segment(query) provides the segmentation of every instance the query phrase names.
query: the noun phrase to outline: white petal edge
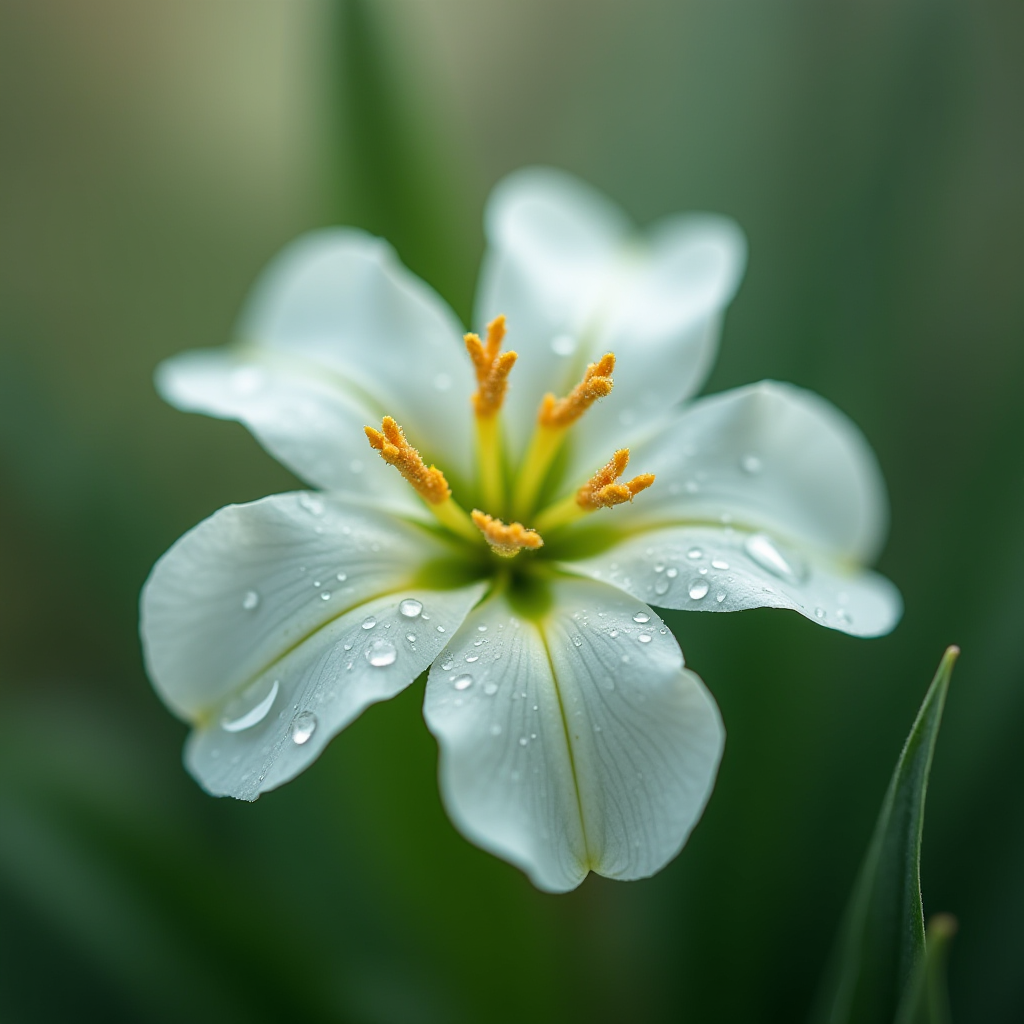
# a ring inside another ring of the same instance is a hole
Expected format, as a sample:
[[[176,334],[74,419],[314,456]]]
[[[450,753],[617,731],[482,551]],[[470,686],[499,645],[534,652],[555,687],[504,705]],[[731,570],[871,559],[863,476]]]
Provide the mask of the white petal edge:
[[[429,665],[487,587],[483,582],[445,592],[416,586],[364,603],[326,624],[248,684],[238,696],[222,705],[207,722],[193,730],[186,744],[185,761],[190,772],[210,794],[250,800],[291,780],[318,757],[330,740],[372,704],[393,697],[411,684]],[[422,605],[422,613],[412,618],[402,613],[402,601],[412,601]]]
[[[223,508],[184,535],[156,563],[142,591],[140,628],[147,671],[159,695],[174,712],[187,719],[207,717],[287,652],[347,610],[411,584],[418,569],[429,559],[451,554],[451,548],[414,526],[336,495],[295,492]]]
[[[240,318],[238,333],[242,342],[304,358],[340,376],[372,397],[373,404],[402,424],[412,441],[451,472],[467,473],[471,464],[473,374],[462,343],[463,327],[448,306],[433,290],[403,266],[389,243],[353,228],[333,228],[311,232],[292,242],[271,261],[256,283]]]
[[[875,573],[812,560],[766,533],[719,527],[681,525],[639,533],[595,557],[564,564],[563,568],[615,586],[640,599],[664,608],[716,612],[728,612],[761,607],[791,609],[821,625],[858,637],[878,637],[892,631],[902,615],[903,605],[899,592],[889,580]]]
[[[363,427],[379,421],[381,413],[353,392],[334,373],[302,360],[247,347],[187,351],[161,363],[156,372],[156,387],[163,398],[178,409],[242,422],[272,456],[314,487],[354,494],[374,493],[381,505],[409,515],[422,514],[422,507],[409,486],[368,445]]]
[[[888,525],[888,503],[884,481],[874,453],[858,427],[832,404],[812,392],[788,384],[765,381],[697,400],[683,408],[670,422],[631,449],[629,473],[653,472],[656,483],[632,503],[611,510],[609,522],[632,532],[640,524],[713,521],[766,530],[796,545],[824,553],[828,557],[863,563],[873,560],[884,542]]]
[[[552,584],[554,604],[541,626],[516,616],[504,596],[495,596],[472,613],[429,673],[424,709],[427,724],[439,742],[441,792],[452,821],[470,840],[523,869],[538,888],[559,893],[577,887],[590,869],[618,880],[653,875],[679,852],[710,796],[725,737],[717,707],[697,676],[686,669],[676,640],[647,606],[610,587],[567,577]]]

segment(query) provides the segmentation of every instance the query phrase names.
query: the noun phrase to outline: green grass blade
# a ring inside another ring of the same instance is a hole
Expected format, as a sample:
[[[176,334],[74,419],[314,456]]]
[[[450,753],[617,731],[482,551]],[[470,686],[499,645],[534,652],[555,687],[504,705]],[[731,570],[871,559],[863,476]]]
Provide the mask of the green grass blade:
[[[889,787],[839,935],[833,957],[812,1020],[818,1024],[892,1024],[903,993],[925,959],[925,935],[920,883],[920,850],[928,776],[952,670],[960,650],[951,646],[945,653],[904,746]]]
[[[929,920],[926,936],[926,952],[905,991],[896,1020],[896,1024],[950,1024],[951,1019],[945,971],[950,943],[957,930],[957,920],[948,914],[937,914]]]

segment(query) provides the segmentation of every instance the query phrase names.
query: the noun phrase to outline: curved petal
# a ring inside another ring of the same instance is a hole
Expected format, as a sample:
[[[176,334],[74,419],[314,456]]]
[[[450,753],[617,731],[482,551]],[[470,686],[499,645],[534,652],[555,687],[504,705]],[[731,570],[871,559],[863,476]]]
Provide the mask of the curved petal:
[[[789,608],[818,623],[855,636],[870,637],[890,633],[902,615],[902,598],[893,584],[881,575],[819,560],[810,561],[766,533],[723,527],[682,525],[639,533],[596,557],[565,564],[564,568],[611,584],[657,606],[675,609],[727,612],[759,607]]]
[[[553,607],[539,624],[518,618],[502,594],[474,610],[428,676],[424,715],[441,748],[441,791],[452,821],[471,840],[522,868],[539,888],[562,892],[576,887],[590,870],[619,879],[646,877],[662,867],[680,850],[709,797],[725,737],[717,708],[697,676],[685,669],[677,642],[647,606],[605,585],[564,577],[552,583]]]
[[[301,493],[276,495],[247,505],[225,507],[179,540],[157,564],[143,590],[141,628],[147,670],[160,696],[176,713],[198,724],[186,747],[186,764],[211,793],[251,799],[293,777],[314,759],[330,739],[371,703],[397,694],[425,669],[483,592],[484,583],[453,590],[434,590],[422,568],[428,560],[452,554],[450,548],[419,529],[336,496]]]
[[[654,226],[626,269],[617,300],[609,304],[606,327],[596,334],[586,358],[592,360],[609,350],[617,355],[614,391],[587,413],[584,429],[577,433],[570,473],[595,461],[600,465],[615,451],[649,430],[652,421],[666,417],[680,401],[696,393],[709,374],[716,355],[722,317],[739,285],[746,262],[746,241],[740,228],[729,218],[697,214],[673,217]]]
[[[177,408],[242,422],[272,455],[306,481],[320,488],[352,493],[373,493],[383,505],[407,514],[422,515],[424,510],[411,488],[370,450],[362,427],[380,420],[381,412],[350,391],[334,375],[301,360],[275,356],[253,347],[187,351],[160,364],[156,376],[157,389],[165,400]]]
[[[508,399],[510,444],[513,455],[519,454],[533,428],[539,402],[545,391],[566,392],[578,379],[588,361],[611,349],[618,357],[615,392],[589,413],[578,457],[583,464],[624,444],[672,406],[698,389],[713,362],[722,312],[737,288],[745,264],[746,246],[741,230],[730,219],[708,215],[672,217],[654,226],[644,239],[637,238],[627,217],[598,193],[568,174],[545,168],[534,168],[514,173],[498,185],[489,201],[486,223],[489,246],[482,273],[476,316],[480,325],[500,312],[508,315],[509,345],[520,353]]]
[[[887,530],[888,506],[884,482],[874,454],[861,432],[847,417],[820,396],[791,385],[768,381],[694,401],[649,439],[633,447],[629,472],[654,472],[656,483],[632,504],[611,510],[609,521],[631,530],[638,524],[713,521],[767,531],[799,547],[820,551],[830,558],[860,562],[872,560],[880,548]]]
[[[160,696],[180,717],[201,719],[305,639],[353,607],[412,585],[420,568],[430,560],[451,555],[451,548],[424,531],[338,496],[299,492],[271,496],[249,504],[226,506],[180,538],[154,566],[141,596],[141,631],[147,670]]]

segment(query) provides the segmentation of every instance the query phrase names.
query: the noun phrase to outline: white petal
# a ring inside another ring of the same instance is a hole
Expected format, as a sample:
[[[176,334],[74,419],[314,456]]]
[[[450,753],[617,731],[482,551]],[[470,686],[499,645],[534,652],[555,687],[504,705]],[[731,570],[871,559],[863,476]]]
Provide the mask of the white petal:
[[[760,607],[792,609],[818,623],[857,636],[880,636],[892,630],[902,614],[902,599],[893,584],[879,574],[818,560],[813,561],[766,533],[711,526],[675,526],[638,534],[596,557],[565,564],[565,568],[611,584],[659,607],[702,611],[732,611]]]
[[[440,591],[415,586],[369,601],[326,624],[258,676],[233,699],[221,705],[206,723],[193,731],[187,743],[185,758],[189,770],[210,793],[251,800],[293,778],[317,758],[330,740],[371,704],[392,697],[411,684],[430,664],[486,588],[482,582],[462,589]],[[402,613],[401,601],[415,601],[423,606],[422,614],[412,619]]]
[[[710,372],[716,353],[722,317],[740,282],[746,259],[746,243],[740,228],[730,219],[709,215],[677,216],[657,225],[623,270],[621,287],[615,299],[607,304],[607,324],[595,334],[587,359],[595,360],[608,350],[617,354],[614,391],[588,411],[584,428],[577,432],[572,469],[606,461],[614,450],[629,444],[648,431],[652,422],[668,415],[676,404],[697,392]]]
[[[249,504],[226,506],[179,539],[155,566],[142,592],[141,631],[148,673],[163,700],[181,716],[192,719],[207,717],[280,657],[347,610],[411,585],[419,568],[428,560],[450,554],[451,549],[425,532],[378,511],[335,496],[303,492],[271,496]]]
[[[414,514],[423,510],[419,500],[397,472],[388,468],[368,444],[362,427],[378,422],[382,413],[345,387],[335,374],[301,360],[278,356],[250,347],[189,351],[165,361],[157,370],[157,387],[163,397],[178,408],[242,422],[255,435],[265,449],[304,480],[320,488],[351,493],[371,493],[391,509]]]
[[[350,399],[373,411],[375,418],[391,414],[405,427],[411,441],[450,471],[467,472],[470,462],[472,372],[461,340],[462,326],[440,297],[402,266],[388,243],[347,227],[311,232],[289,245],[271,262],[256,284],[240,319],[239,332],[242,344],[301,360],[306,373],[319,374],[323,383],[346,391]],[[204,412],[204,394],[189,395],[185,382],[169,394],[172,399]],[[231,415],[216,399],[211,410],[216,415]],[[357,436],[352,443],[365,446],[365,439]]]
[[[723,521],[757,530],[764,529],[799,547],[820,551],[829,557],[866,563],[880,550],[887,529],[888,509],[885,487],[875,456],[858,428],[831,404],[813,393],[785,384],[767,381],[695,401],[650,439],[632,448],[629,472],[654,472],[656,483],[629,505],[610,510],[608,522],[633,529],[637,523]]]
[[[524,869],[538,887],[555,892],[575,888],[590,869],[617,879],[641,878],[660,870],[680,849],[703,809],[713,784],[724,736],[717,708],[698,678],[686,669],[674,638],[646,605],[608,587],[569,578],[552,583],[554,605],[540,625],[518,618],[502,595],[475,609],[429,674],[424,714],[441,748],[441,792],[453,821],[471,840]]]
[[[508,346],[521,354],[510,381],[506,420],[511,452],[518,455],[532,431],[540,398],[547,391],[561,392],[572,386],[585,343],[583,335],[589,328],[631,228],[628,218],[604,197],[574,177],[552,169],[532,168],[512,173],[496,187],[488,202],[485,225],[489,247],[481,272],[476,311],[476,329],[503,312],[508,317]]]

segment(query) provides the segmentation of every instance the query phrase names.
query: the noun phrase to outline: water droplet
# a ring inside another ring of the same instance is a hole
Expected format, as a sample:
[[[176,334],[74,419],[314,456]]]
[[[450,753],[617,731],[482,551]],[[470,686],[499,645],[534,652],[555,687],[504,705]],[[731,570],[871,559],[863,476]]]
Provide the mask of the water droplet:
[[[651,635],[646,633],[642,633],[638,635],[638,641],[641,643],[650,643],[652,639]]]
[[[609,630],[609,637],[613,639],[617,638],[620,632],[616,629]]]
[[[578,648],[582,646],[583,642],[582,636],[577,635],[572,636],[572,644]]]
[[[499,736],[502,731],[501,725],[497,724],[492,724],[490,727],[490,734],[493,736]]]
[[[703,567],[698,568],[698,573],[701,575],[707,575],[708,571],[707,567]]]
[[[363,629],[368,630],[372,629],[376,626],[377,622],[376,618],[372,615],[366,617],[361,624]]]
[[[473,644],[474,647],[479,647],[487,643],[487,639],[476,639]]]
[[[663,563],[659,563],[654,566],[654,572],[659,574],[665,571],[665,566]]]
[[[441,665],[442,670],[447,671],[451,669],[453,665],[453,661],[451,658],[447,658]]]
[[[718,570],[729,570],[729,564],[725,561],[721,559],[714,559],[711,563],[712,567]]]
[[[336,573],[336,579],[340,582],[345,582],[348,578],[346,573],[342,572]]]
[[[696,560],[701,558],[703,554],[702,550],[698,547],[693,547],[687,551],[687,557],[692,560]]]
[[[439,373],[434,377],[433,384],[436,390],[442,392],[448,391],[452,385],[452,379],[450,375],[446,373]]]
[[[453,681],[453,685],[456,690],[463,691],[470,687],[473,682],[473,676],[467,673],[457,676]]]
[[[525,735],[519,738],[518,742],[521,747],[526,747],[529,741]]]
[[[417,638],[416,638],[415,634],[410,633],[406,635],[407,641],[411,643],[415,643]]]
[[[667,593],[670,587],[670,581],[666,579],[659,579],[654,587],[655,594],[661,596]]]
[[[436,626],[436,631],[439,633],[443,633],[446,631],[444,626],[440,625]]]
[[[852,621],[850,616],[848,612],[844,609],[841,608],[837,610],[836,615],[837,619],[841,622],[848,624]]]
[[[487,631],[488,627],[484,624],[482,624],[477,626],[477,631],[482,633]]]
[[[749,536],[743,545],[747,554],[757,565],[780,578],[794,583],[800,581],[802,574],[801,567],[793,560],[787,558],[772,539],[765,534],[760,533]]]
[[[551,349],[557,355],[565,357],[571,355],[575,352],[577,345],[576,338],[569,334],[564,333],[554,336],[551,340]]]
[[[474,654],[470,654],[465,657],[465,663],[474,663],[479,659],[479,655]]]
[[[290,736],[295,745],[303,745],[309,740],[316,730],[318,722],[316,716],[308,711],[304,711],[295,716],[290,726]]]
[[[346,643],[343,648],[346,652],[351,650],[353,645],[350,643]]]
[[[258,606],[260,599],[259,594],[254,590],[248,590],[244,596],[242,602],[243,609],[248,610],[253,610]]]
[[[753,454],[747,454],[742,457],[740,464],[744,472],[751,475],[755,475],[761,472],[762,466],[762,462],[760,458]]]
[[[690,598],[694,600],[699,600],[704,598],[708,592],[709,586],[705,580],[699,579],[693,581],[690,585],[688,593]]]
[[[815,617],[820,620],[823,620],[826,616],[826,612],[824,608],[820,607],[815,607]]]
[[[261,679],[249,687],[225,706],[220,725],[226,731],[234,733],[251,728],[266,718],[279,692],[280,684],[278,680]]]
[[[498,690],[498,685],[492,682],[488,682],[484,687],[484,693],[489,696],[492,696],[496,694]]]
[[[650,621],[650,615],[643,611],[638,611],[632,617],[634,622],[641,623],[646,623]]]
[[[678,570],[674,567],[668,569],[666,573],[666,577],[670,579],[675,579],[678,575]]]
[[[365,656],[370,665],[376,667],[385,667],[395,663],[397,656],[397,651],[394,645],[389,641],[381,639],[373,642],[366,650]]]
[[[299,495],[298,501],[301,507],[311,514],[317,516],[323,515],[325,507],[323,501],[311,493],[304,492]]]
[[[720,592],[716,594],[715,599],[717,603],[723,603],[726,597],[726,592]]]
[[[399,605],[399,611],[401,615],[407,618],[416,618],[422,613],[423,605],[419,600],[408,598],[401,601]]]
[[[323,591],[320,596],[322,600],[326,602],[330,600],[332,595],[329,591]]]

